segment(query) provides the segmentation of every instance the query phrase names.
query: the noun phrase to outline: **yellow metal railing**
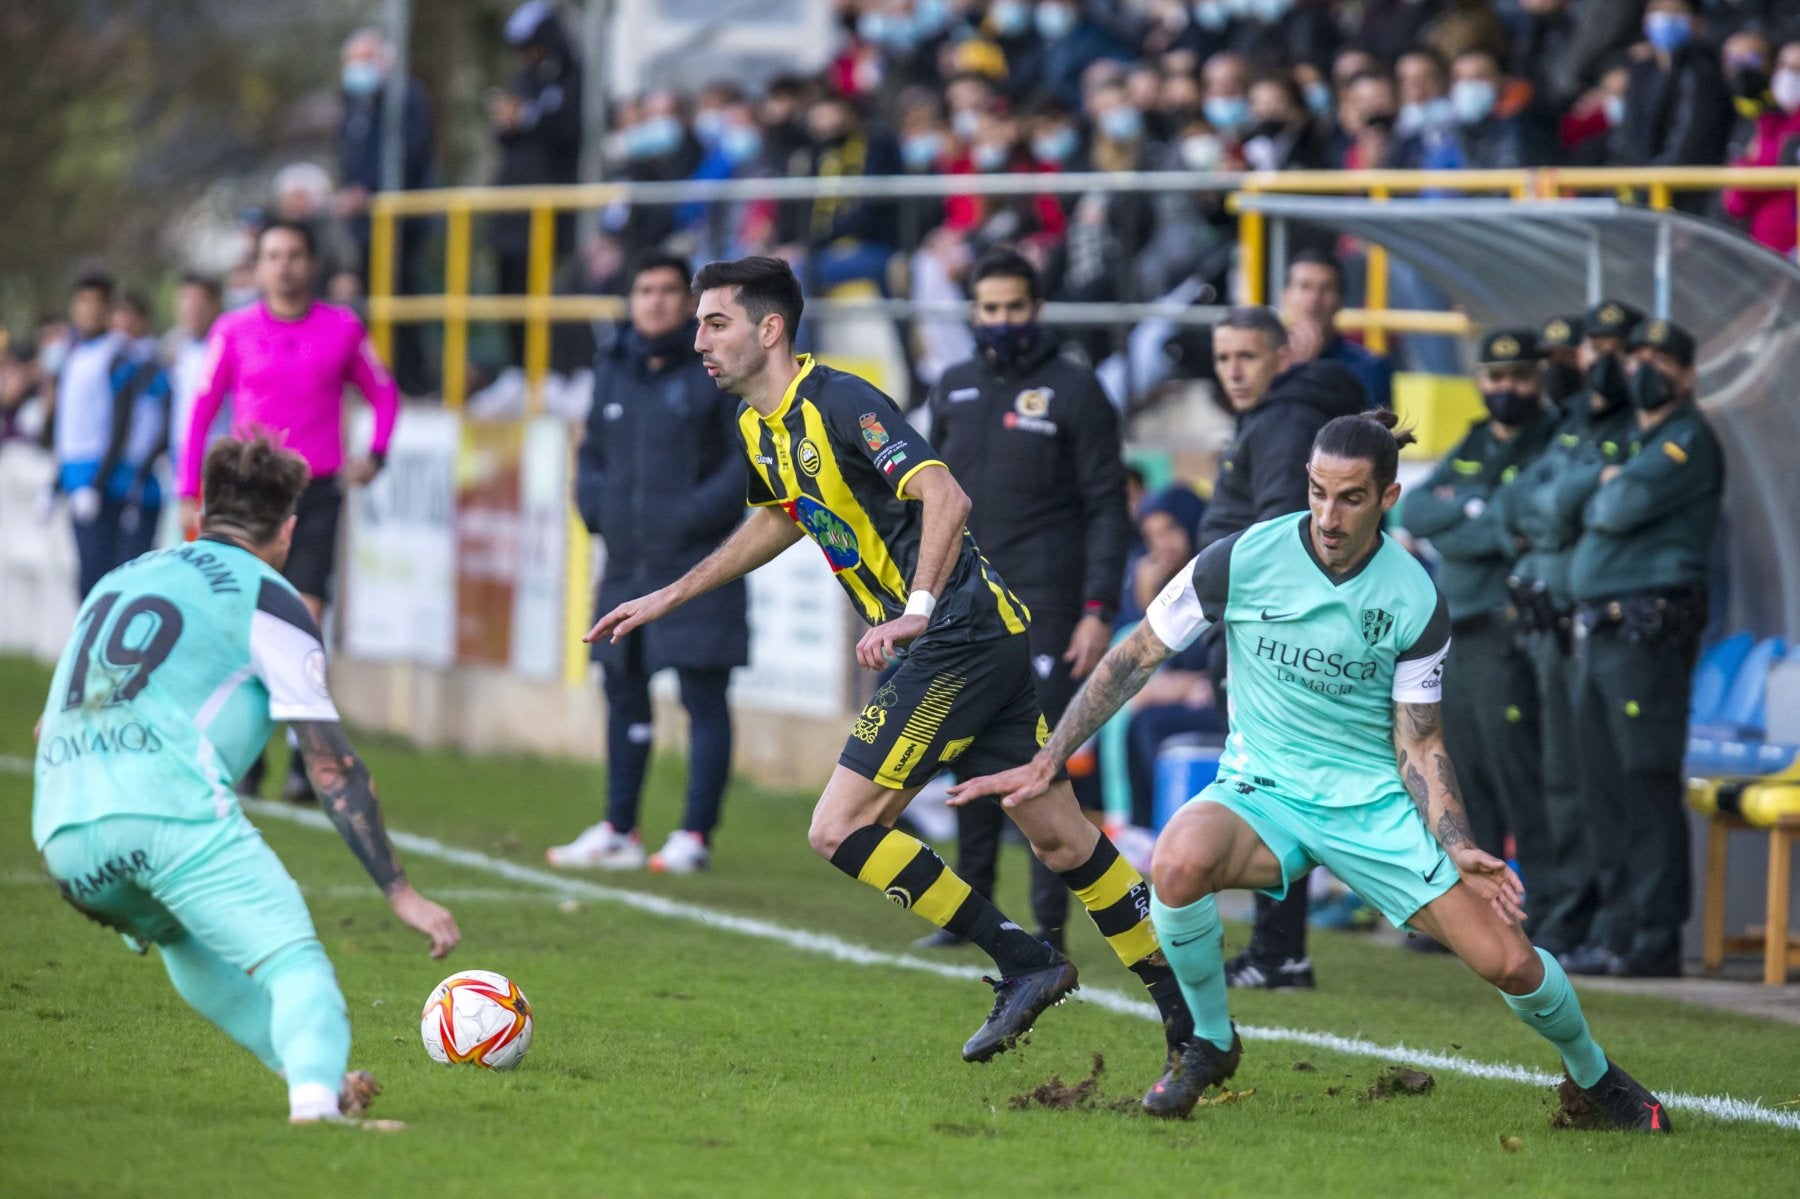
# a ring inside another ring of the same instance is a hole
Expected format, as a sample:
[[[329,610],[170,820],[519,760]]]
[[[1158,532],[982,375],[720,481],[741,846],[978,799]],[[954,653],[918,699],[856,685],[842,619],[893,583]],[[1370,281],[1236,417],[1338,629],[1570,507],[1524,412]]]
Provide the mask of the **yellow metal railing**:
[[[484,187],[381,193],[372,200],[369,299],[372,337],[379,352],[390,361],[395,322],[443,322],[442,376],[443,402],[457,410],[466,401],[468,336],[470,321],[523,321],[526,327],[525,366],[529,410],[541,411],[542,384],[549,365],[550,324],[565,321],[616,320],[624,316],[624,302],[617,297],[552,295],[557,214],[632,201],[632,185],[591,184],[514,188]],[[1541,168],[1521,170],[1259,172],[1230,177],[1247,194],[1365,195],[1377,201],[1432,192],[1504,194],[1520,201],[1607,193],[1629,200],[1643,192],[1649,208],[1666,211],[1677,193],[1733,188],[1800,191],[1800,168],[1672,167],[1664,168]],[[527,212],[529,232],[526,296],[474,296],[470,294],[473,219],[476,215]],[[1389,309],[1389,260],[1384,248],[1371,246],[1365,307],[1340,313],[1339,326],[1365,331],[1371,348],[1383,351],[1392,332],[1469,333],[1474,327],[1463,313]],[[443,216],[446,223],[444,293],[402,296],[395,294],[397,221],[402,217]],[[1248,303],[1266,303],[1269,260],[1267,217],[1246,208],[1239,220],[1241,298]],[[905,182],[897,181],[896,194],[908,194]]]
[[[1664,167],[1660,168],[1538,168],[1518,170],[1360,171],[1259,172],[1245,176],[1240,191],[1250,194],[1366,195],[1376,201],[1428,192],[1505,193],[1515,200],[1568,198],[1588,194],[1612,194],[1628,202],[1643,190],[1651,210],[1668,211],[1677,192],[1715,191],[1727,188],[1794,191],[1800,201],[1800,168],[1730,167]],[[1385,351],[1389,332],[1472,333],[1473,325],[1463,314],[1388,309],[1388,255],[1382,247],[1370,246],[1365,309],[1340,312],[1339,326],[1366,330],[1370,349]],[[1267,219],[1261,212],[1243,210],[1239,228],[1243,301],[1253,304],[1266,303],[1268,283]]]

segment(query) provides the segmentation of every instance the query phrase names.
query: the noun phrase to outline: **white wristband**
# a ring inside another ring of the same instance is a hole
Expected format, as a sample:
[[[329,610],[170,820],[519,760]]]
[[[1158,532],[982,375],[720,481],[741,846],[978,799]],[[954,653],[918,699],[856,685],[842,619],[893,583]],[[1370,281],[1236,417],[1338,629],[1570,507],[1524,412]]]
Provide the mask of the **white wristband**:
[[[929,620],[934,612],[938,601],[929,591],[921,590],[916,590],[910,593],[905,609],[904,614],[908,616],[921,616]]]

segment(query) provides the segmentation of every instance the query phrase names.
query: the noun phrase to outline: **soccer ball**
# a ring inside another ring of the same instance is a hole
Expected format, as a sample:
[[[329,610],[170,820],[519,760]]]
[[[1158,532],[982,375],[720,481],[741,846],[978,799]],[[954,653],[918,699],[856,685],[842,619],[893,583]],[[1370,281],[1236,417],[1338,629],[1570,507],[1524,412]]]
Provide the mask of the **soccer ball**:
[[[421,1016],[421,1034],[426,1051],[435,1061],[445,1064],[468,1064],[487,1069],[511,1069],[523,1059],[533,1039],[533,1020],[530,1005],[516,983],[502,975],[484,970],[469,970],[456,973],[439,983],[426,1001]]]

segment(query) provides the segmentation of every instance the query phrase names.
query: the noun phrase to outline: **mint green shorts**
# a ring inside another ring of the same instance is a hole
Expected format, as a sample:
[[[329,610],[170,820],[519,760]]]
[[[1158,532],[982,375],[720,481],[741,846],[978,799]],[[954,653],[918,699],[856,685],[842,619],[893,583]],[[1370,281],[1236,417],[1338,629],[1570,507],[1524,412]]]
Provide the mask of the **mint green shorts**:
[[[1263,891],[1275,899],[1283,898],[1289,885],[1316,865],[1325,867],[1400,929],[1417,911],[1449,890],[1459,879],[1457,870],[1404,793],[1348,807],[1329,807],[1300,803],[1238,779],[1214,781],[1189,802],[1219,804],[1242,818],[1281,862],[1283,883]]]
[[[247,972],[282,947],[317,935],[297,884],[259,832],[240,811],[218,820],[186,821],[122,814],[60,829],[43,847],[44,862],[66,900],[92,919],[121,933],[133,949],[143,953],[149,943],[168,943],[190,934],[227,962]]]

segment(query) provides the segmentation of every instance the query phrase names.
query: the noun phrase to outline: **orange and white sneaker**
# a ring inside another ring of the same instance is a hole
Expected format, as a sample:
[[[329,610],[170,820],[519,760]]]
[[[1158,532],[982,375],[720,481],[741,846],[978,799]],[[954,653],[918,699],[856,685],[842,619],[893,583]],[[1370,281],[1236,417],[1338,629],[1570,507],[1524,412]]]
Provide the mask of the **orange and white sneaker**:
[[[659,851],[650,857],[648,864],[650,870],[656,873],[687,874],[710,868],[710,850],[701,834],[685,830],[677,830],[672,833]]]
[[[546,849],[546,859],[550,865],[565,868],[594,868],[610,870],[635,870],[645,866],[645,855],[639,834],[635,831],[628,834],[618,833],[610,823],[603,821],[586,829],[571,843]]]

